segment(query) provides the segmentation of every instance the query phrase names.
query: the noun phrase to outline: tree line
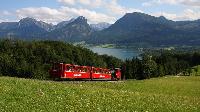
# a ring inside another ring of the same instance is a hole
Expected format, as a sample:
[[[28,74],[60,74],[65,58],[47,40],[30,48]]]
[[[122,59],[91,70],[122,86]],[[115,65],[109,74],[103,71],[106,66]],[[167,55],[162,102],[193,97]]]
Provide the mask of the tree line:
[[[0,40],[0,76],[7,76],[27,78],[42,79],[50,79],[50,75],[49,75],[48,71],[51,67],[53,63],[58,62],[75,64],[80,65],[92,66],[99,67],[108,68],[117,67],[121,67],[122,74],[122,78],[127,79],[146,79],[154,77],[161,77],[167,75],[187,75],[191,73],[191,67],[195,66],[200,64],[200,52],[183,52],[159,51],[148,53],[143,53],[138,59],[137,57],[130,60],[123,61],[112,56],[103,55],[99,55],[86,48],[79,46],[74,46],[70,44],[58,41],[33,41],[11,40],[7,39],[5,40]],[[196,73],[199,69],[195,69]]]
[[[191,75],[192,71],[198,72],[198,68],[191,68],[198,65],[200,65],[200,52],[198,51],[190,52],[170,51],[164,50],[160,50],[158,51],[153,51],[146,53],[142,54],[140,58],[134,58],[131,60],[126,60],[122,71],[124,75],[127,79],[146,79],[156,77],[160,77],[168,75],[182,75],[186,76],[187,75]]]
[[[68,63],[79,65],[84,65],[108,68],[112,66],[120,66],[122,62],[121,60],[111,56],[103,55],[99,55],[87,49],[80,46],[74,46],[70,44],[62,42],[56,41],[33,41],[29,42],[20,40],[0,40],[0,75],[6,76],[19,77],[27,78],[44,79],[50,79],[50,74],[49,76],[48,70],[51,68],[52,64],[57,62]]]

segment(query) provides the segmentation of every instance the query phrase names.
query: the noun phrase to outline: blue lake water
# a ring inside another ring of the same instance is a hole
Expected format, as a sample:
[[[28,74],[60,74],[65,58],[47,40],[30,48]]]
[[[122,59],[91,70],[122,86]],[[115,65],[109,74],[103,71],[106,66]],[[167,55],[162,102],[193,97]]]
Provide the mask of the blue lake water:
[[[138,57],[141,52],[137,50],[129,49],[127,49],[123,48],[125,49],[112,48],[108,48],[94,47],[89,47],[89,49],[96,53],[98,53],[100,55],[107,54],[107,55],[116,57],[123,60],[128,59],[132,59],[134,57]]]

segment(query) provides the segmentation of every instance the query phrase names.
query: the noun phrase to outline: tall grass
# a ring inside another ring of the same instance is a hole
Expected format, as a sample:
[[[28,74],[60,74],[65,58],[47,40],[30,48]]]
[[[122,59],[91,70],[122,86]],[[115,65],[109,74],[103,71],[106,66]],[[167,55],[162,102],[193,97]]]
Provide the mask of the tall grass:
[[[150,112],[154,111],[161,112],[177,111],[182,112],[200,112],[200,77],[169,77],[161,78],[139,81],[132,80],[117,82],[72,82],[60,82],[44,81],[24,79],[5,77],[0,77],[0,111],[5,111],[9,112],[14,111],[24,112],[33,111],[46,111],[50,112],[61,111],[92,111],[90,112],[99,111],[125,111],[129,112],[136,111],[146,111]]]

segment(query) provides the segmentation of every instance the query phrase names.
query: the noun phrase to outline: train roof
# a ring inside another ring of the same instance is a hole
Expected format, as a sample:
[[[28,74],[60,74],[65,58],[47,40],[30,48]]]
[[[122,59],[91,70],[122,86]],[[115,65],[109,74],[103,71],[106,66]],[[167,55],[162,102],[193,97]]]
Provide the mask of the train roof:
[[[90,66],[83,66],[72,64],[66,63],[68,64],[60,63],[56,63],[58,64],[62,64],[70,66],[80,67],[85,68],[91,67],[96,69],[109,70],[111,69],[98,67]],[[117,69],[121,69],[119,68],[114,68]]]

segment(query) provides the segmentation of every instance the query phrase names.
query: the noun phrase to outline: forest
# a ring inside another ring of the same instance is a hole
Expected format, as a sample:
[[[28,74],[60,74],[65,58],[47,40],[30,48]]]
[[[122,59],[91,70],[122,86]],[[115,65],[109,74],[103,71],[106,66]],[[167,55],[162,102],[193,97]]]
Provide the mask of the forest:
[[[155,77],[160,77],[168,75],[189,75],[192,71],[192,67],[200,64],[200,52],[178,52],[172,51],[174,52],[162,50],[154,52],[142,54],[140,57],[134,57],[133,59],[124,61],[111,56],[103,55],[99,55],[86,48],[79,46],[74,46],[71,44],[58,41],[31,41],[13,40],[5,39],[0,41],[0,76],[6,76],[26,78],[46,80],[50,80],[51,78],[48,71],[51,67],[53,63],[57,62],[61,63],[68,63],[80,65],[92,66],[108,68],[115,67],[120,67],[122,72],[122,79],[139,79],[137,80],[147,79]],[[198,72],[198,69],[194,69],[195,72]]]
[[[79,65],[83,65],[101,67],[106,67],[108,68],[112,66],[120,66],[122,62],[121,60],[114,57],[109,56],[105,55],[99,55],[85,48],[78,46],[74,46],[70,44],[62,42],[54,41],[29,41],[15,40],[11,40],[5,39],[7,40],[1,40],[0,43],[0,75],[6,76],[19,77],[27,78],[42,79],[50,79],[50,76],[48,72],[53,63],[69,63]]]
[[[192,75],[192,72],[195,72],[195,75],[198,75],[199,70],[197,66],[200,64],[200,52],[198,51],[187,52],[183,51],[174,51],[160,50],[158,51],[152,51],[141,55],[141,59],[137,58],[133,58],[132,60],[126,60],[124,65],[125,65],[123,70],[124,74],[127,79],[139,79],[139,80],[143,79],[147,79],[157,77],[162,77],[167,75],[180,76],[187,76]]]

